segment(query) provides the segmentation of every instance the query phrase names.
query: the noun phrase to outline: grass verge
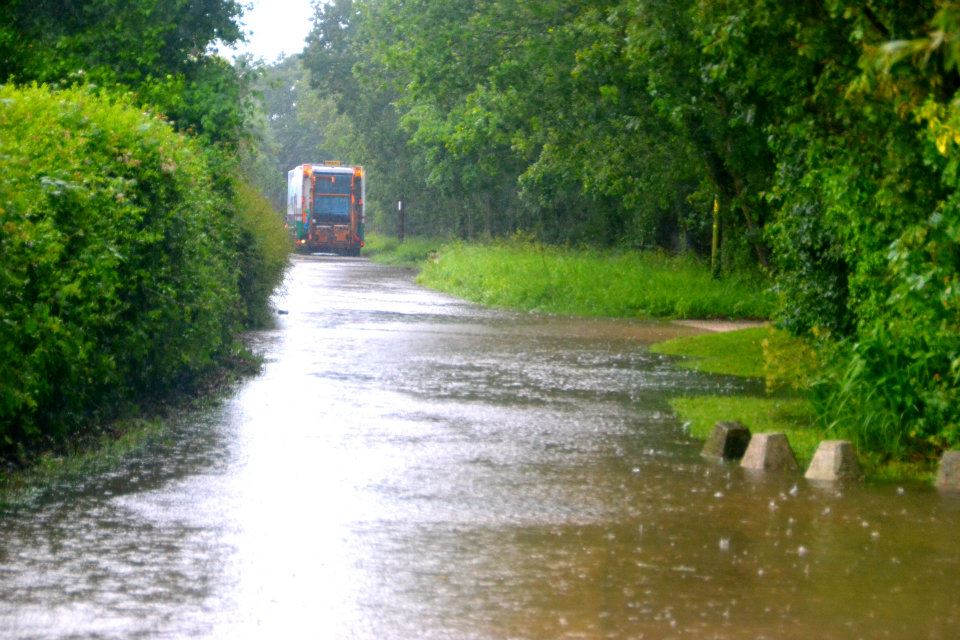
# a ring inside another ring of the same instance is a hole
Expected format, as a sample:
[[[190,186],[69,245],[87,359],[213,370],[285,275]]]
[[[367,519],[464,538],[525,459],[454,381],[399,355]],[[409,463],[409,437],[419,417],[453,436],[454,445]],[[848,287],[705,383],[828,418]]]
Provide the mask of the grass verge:
[[[167,429],[167,421],[159,417],[144,418],[129,418],[115,421],[95,436],[89,436],[83,443],[74,443],[55,452],[49,451],[36,457],[26,467],[0,474],[0,515],[12,508],[29,505],[57,485],[77,483],[84,478],[118,468],[125,459],[163,437]]]
[[[786,435],[800,465],[806,468],[824,434],[816,426],[816,416],[810,403],[805,398],[781,398],[738,396],[707,396],[675,397],[670,403],[675,412],[688,427],[692,437],[704,440],[708,437],[717,421],[737,420],[748,427],[753,433],[782,432]]]
[[[522,241],[484,244],[455,243],[443,246],[436,258],[424,264],[418,281],[427,286],[489,306],[586,317],[755,319],[769,317],[773,304],[765,278],[756,274],[731,274],[719,280],[711,279],[708,265],[690,256],[671,256],[657,252],[644,253],[560,248]]]
[[[414,237],[406,238],[402,243],[395,238],[371,233],[366,235],[365,244],[363,254],[378,263],[407,268],[420,268],[433,255],[437,253],[446,241],[440,238]]]
[[[787,437],[801,467],[807,466],[824,434],[818,425],[813,405],[803,396],[789,397],[720,396],[680,396],[670,401],[675,412],[689,427],[691,435],[699,439],[707,439],[716,422],[722,420],[736,420],[749,427],[753,433],[783,432]],[[766,365],[765,347],[773,341],[781,345],[792,338],[770,327],[759,327],[735,331],[677,338],[653,345],[652,352],[683,357],[677,365],[703,372],[746,377],[764,377],[770,367]]]
[[[653,345],[650,351],[667,355],[680,356],[685,359],[678,361],[679,366],[704,372],[749,377],[764,377],[764,355],[762,345],[764,340],[768,339],[774,330],[769,327],[758,327],[735,331],[719,333],[709,333],[697,336],[676,338]]]
[[[699,439],[707,439],[717,421],[736,420],[750,428],[753,433],[780,432],[785,434],[802,468],[808,465],[821,440],[843,438],[842,434],[829,433],[824,429],[808,396],[807,387],[816,364],[812,348],[803,341],[770,327],[761,327],[724,333],[713,333],[674,339],[652,346],[654,352],[682,357],[677,365],[704,372],[745,377],[765,377],[768,390],[780,390],[779,395],[762,397],[741,395],[729,396],[682,396],[669,401],[675,413],[687,425],[692,436]],[[895,461],[865,452],[859,452],[860,462],[868,479],[875,482],[932,482],[936,467],[928,461]]]

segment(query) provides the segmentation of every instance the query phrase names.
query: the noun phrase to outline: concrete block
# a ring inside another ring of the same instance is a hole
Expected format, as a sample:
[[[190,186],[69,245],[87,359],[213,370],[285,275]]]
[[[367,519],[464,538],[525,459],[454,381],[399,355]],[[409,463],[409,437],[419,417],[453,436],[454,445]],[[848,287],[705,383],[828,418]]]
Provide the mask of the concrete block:
[[[729,460],[739,459],[743,457],[751,438],[751,433],[749,429],[737,421],[717,422],[709,438],[706,442],[701,453],[705,457]]]
[[[795,456],[784,433],[755,434],[751,439],[741,463],[741,467],[752,470],[763,471],[799,471]]]
[[[960,451],[948,451],[943,454],[940,462],[938,475],[936,481],[936,486],[940,489],[955,491],[960,491]]]
[[[826,481],[857,480],[862,478],[863,474],[856,456],[853,446],[849,441],[841,440],[828,440],[820,443],[804,476],[809,480]]]

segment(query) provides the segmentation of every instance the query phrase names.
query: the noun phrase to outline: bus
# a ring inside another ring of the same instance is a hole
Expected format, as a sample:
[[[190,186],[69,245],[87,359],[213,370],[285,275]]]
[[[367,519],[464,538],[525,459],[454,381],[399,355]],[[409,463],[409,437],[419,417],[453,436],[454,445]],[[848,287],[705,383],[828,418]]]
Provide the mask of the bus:
[[[288,172],[287,226],[293,236],[298,251],[307,253],[322,252],[359,257],[360,249],[364,246],[365,202],[365,185],[363,168],[359,166],[344,166],[335,161],[299,165]]]

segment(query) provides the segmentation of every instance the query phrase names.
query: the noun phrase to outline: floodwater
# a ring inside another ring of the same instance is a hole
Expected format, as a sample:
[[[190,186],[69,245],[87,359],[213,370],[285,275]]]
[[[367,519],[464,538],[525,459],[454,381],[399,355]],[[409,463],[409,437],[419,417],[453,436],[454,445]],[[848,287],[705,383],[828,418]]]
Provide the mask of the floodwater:
[[[416,287],[408,274],[360,260],[298,257],[279,298],[279,327],[251,338],[267,356],[263,374],[247,381],[219,406],[182,418],[171,437],[117,470],[53,492],[38,504],[9,513],[0,522],[0,638],[355,638],[359,639],[644,638],[741,639],[960,638],[960,498],[913,486],[823,487],[792,476],[756,477],[704,459],[666,404],[670,394],[731,391],[748,382],[683,372],[644,348],[651,340],[692,331],[680,326],[559,319],[486,310]]]

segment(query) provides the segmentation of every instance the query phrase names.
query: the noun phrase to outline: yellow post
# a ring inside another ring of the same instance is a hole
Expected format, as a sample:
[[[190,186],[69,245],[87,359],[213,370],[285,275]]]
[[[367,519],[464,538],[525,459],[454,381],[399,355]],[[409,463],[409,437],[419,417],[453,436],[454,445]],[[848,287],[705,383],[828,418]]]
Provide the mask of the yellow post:
[[[712,232],[711,255],[711,269],[712,277],[716,279],[720,277],[721,268],[719,252],[720,238],[720,223],[719,212],[720,210],[718,197],[715,196],[713,204],[713,217]]]

